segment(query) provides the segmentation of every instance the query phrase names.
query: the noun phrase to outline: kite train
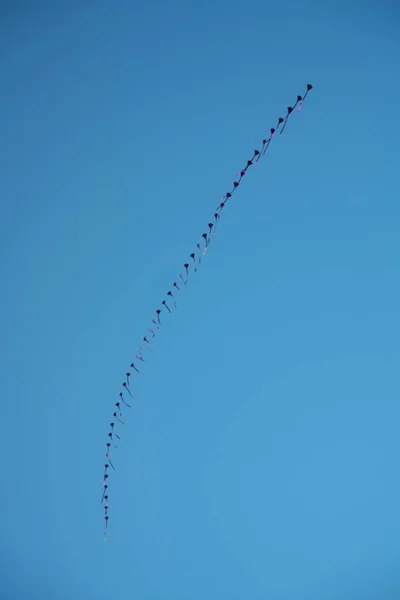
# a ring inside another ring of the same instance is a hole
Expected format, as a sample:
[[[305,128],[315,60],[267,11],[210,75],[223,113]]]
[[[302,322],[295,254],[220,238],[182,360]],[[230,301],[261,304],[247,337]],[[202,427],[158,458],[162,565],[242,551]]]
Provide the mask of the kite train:
[[[282,134],[286,127],[289,118],[295,109],[300,110],[309,92],[312,88],[312,84],[308,84],[304,96],[298,95],[296,101],[292,106],[288,106],[286,116],[279,118],[275,127],[270,129],[270,134],[267,139],[263,139],[260,150],[255,149],[252,156],[247,160],[246,165],[238,174],[232,185],[232,189],[222,196],[210,222],[208,222],[206,230],[201,236],[201,241],[197,243],[193,252],[189,253],[187,259],[183,264],[176,281],[171,284],[171,288],[160,302],[151,321],[151,327],[147,328],[146,333],[142,338],[142,342],[127,370],[114,406],[106,442],[102,497],[101,502],[104,506],[104,538],[108,542],[107,532],[109,517],[109,469],[116,470],[111,457],[111,449],[118,448],[117,444],[120,439],[119,433],[124,423],[123,411],[127,408],[131,409],[134,398],[135,378],[139,376],[147,360],[146,352],[148,352],[161,329],[163,318],[174,311],[177,307],[177,297],[183,288],[187,288],[192,274],[196,272],[215,235],[222,212],[228,201],[237,190],[249,168],[257,163],[266,153],[276,133]]]

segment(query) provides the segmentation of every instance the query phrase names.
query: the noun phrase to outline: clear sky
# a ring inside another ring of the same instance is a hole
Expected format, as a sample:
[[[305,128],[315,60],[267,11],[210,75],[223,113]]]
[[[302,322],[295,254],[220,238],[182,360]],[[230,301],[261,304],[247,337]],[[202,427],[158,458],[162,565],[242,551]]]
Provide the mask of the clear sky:
[[[0,11],[1,385],[2,456],[1,473],[0,596],[6,600],[37,598],[44,600],[221,600],[304,600],[382,600],[400,598],[399,368],[400,352],[400,228],[399,187],[400,9],[396,1],[286,2],[222,0],[72,1],[66,2],[2,2]],[[104,543],[101,498],[105,438],[121,381],[152,315],[200,237],[219,200],[259,143],[309,81],[314,87],[301,112],[292,115],[284,134],[275,138],[266,160],[250,170],[228,208],[202,268],[176,311],[165,323],[113,456],[116,469],[110,488],[110,544]]]

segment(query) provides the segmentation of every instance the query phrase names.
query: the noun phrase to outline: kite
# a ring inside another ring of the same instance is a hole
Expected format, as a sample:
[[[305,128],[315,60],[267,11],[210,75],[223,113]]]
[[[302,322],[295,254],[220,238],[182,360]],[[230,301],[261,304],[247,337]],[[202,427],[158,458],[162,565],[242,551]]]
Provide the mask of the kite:
[[[171,283],[171,287],[180,297],[181,289],[176,281],[180,279],[183,283],[186,291],[191,278],[191,273],[196,273],[198,268],[210,245],[215,236],[222,212],[233,195],[238,189],[249,168],[257,163],[266,154],[275,135],[278,131],[281,135],[286,128],[289,118],[298,106],[299,113],[306,98],[313,86],[308,83],[304,96],[298,95],[296,101],[292,106],[288,106],[285,117],[279,117],[276,126],[270,129],[270,134],[268,138],[263,138],[260,150],[255,149],[251,158],[247,160],[245,167],[237,173],[236,179],[232,185],[232,189],[223,195],[213,215],[214,220],[207,223],[208,231],[201,234],[202,240],[195,245],[196,249],[188,254],[188,258],[183,264],[177,280]],[[130,410],[133,405],[126,403],[122,390],[119,394],[119,400],[114,405],[113,420],[110,424],[110,429],[107,434],[107,438],[103,479],[103,488],[101,504],[105,501],[104,510],[104,540],[109,542],[108,534],[109,514],[109,479],[108,468],[111,467],[115,472],[115,468],[110,456],[111,448],[117,448],[113,439],[121,440],[120,435],[116,431],[118,424],[123,425],[125,422],[121,403]],[[162,328],[161,316],[173,313],[170,307],[178,308],[177,297],[170,289],[166,294],[168,298],[168,305],[166,298],[162,299],[151,320],[152,326],[147,328],[147,334],[151,333],[151,343],[145,334],[141,341],[145,343],[145,350],[151,348],[152,342],[155,341]],[[123,390],[129,394],[132,400],[136,377],[141,373],[133,360],[129,365],[133,371],[126,371],[125,380],[122,384]],[[143,348],[141,345],[133,356],[144,365],[147,361],[143,354]]]

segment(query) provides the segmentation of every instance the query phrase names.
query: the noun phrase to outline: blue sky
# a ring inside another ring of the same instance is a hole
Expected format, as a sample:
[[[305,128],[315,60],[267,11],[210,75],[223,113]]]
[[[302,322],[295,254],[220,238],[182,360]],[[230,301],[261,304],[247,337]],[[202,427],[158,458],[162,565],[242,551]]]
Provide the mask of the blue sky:
[[[1,321],[2,523],[0,589],[3,598],[188,600],[219,599],[389,599],[400,597],[399,435],[400,220],[398,171],[400,12],[395,2],[232,2],[219,1],[82,2],[2,3],[0,49],[2,92],[0,97]],[[293,115],[283,135],[275,138],[267,159],[249,172],[226,212],[203,267],[158,339],[122,433],[110,489],[110,544],[104,543],[101,498],[104,442],[120,383],[152,315],[196,243],[220,198],[271,126],[310,81],[315,86],[301,112]]]

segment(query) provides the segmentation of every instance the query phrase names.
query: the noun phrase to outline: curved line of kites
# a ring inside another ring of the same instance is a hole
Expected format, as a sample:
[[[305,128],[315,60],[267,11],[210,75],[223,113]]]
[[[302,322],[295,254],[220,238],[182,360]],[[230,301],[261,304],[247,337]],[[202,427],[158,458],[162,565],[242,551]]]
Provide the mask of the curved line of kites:
[[[171,307],[177,309],[176,296],[188,285],[191,272],[195,273],[209,247],[210,243],[215,236],[221,213],[227,202],[238,188],[248,169],[255,164],[265,155],[274,136],[281,126],[279,133],[282,134],[287,124],[289,117],[297,106],[300,110],[309,92],[312,88],[312,84],[308,84],[304,96],[298,95],[295,104],[287,107],[287,113],[285,117],[280,117],[275,127],[270,129],[269,139],[262,139],[262,146],[260,150],[254,150],[252,157],[248,159],[245,167],[238,173],[237,180],[233,182],[232,190],[220,198],[220,202],[207,226],[207,231],[202,234],[202,241],[196,244],[196,250],[189,255],[179,274],[152,317],[151,326],[147,328],[146,334],[142,339],[142,344],[137,351],[125,374],[125,379],[122,383],[117,402],[115,403],[109,432],[107,437],[103,481],[103,492],[101,502],[104,506],[104,518],[105,522],[104,535],[107,542],[107,530],[109,518],[109,471],[109,467],[115,472],[115,468],[110,456],[111,448],[117,448],[117,440],[121,440],[116,428],[124,424],[123,409],[132,407],[127,398],[131,402],[133,398],[131,380],[140,374],[144,365],[147,361],[142,350],[150,348],[161,329],[161,317],[172,312]]]

